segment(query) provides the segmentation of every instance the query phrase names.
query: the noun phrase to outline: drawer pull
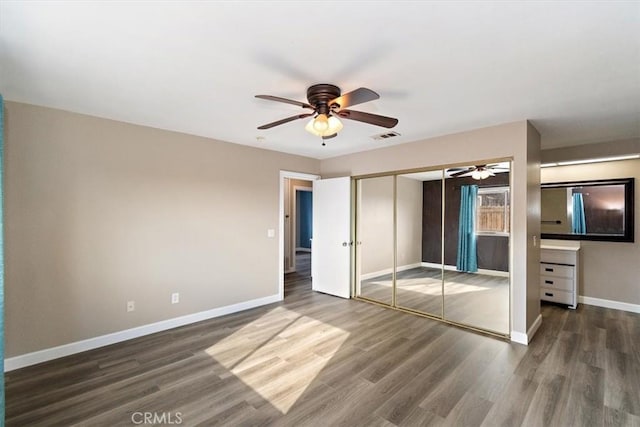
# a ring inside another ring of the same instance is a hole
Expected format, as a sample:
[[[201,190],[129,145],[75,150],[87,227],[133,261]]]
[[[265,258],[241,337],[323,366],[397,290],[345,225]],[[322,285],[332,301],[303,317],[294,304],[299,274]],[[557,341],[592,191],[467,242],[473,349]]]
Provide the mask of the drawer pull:
[[[545,268],[545,271],[548,272],[552,272],[555,270],[552,268]]]
[[[552,284],[555,283],[551,280],[545,280],[545,284]]]
[[[545,296],[553,297],[554,295],[553,293],[545,292]]]

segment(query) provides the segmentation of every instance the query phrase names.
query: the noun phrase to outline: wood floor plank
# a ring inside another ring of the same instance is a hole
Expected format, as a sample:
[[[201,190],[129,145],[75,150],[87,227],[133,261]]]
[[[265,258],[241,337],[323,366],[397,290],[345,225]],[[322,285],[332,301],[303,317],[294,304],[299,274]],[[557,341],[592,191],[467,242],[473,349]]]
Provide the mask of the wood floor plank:
[[[567,377],[554,373],[548,373],[542,380],[534,395],[522,425],[542,426],[561,425],[556,422],[561,419],[561,415],[564,410],[567,403],[570,381]]]
[[[640,416],[640,371],[633,355],[611,350],[606,350],[606,368],[604,371],[604,404],[609,407]]]
[[[564,420],[568,426],[602,425],[604,421],[605,370],[578,362],[571,378],[567,402],[565,409],[558,418]]]
[[[451,374],[435,385],[434,390],[418,405],[446,419],[451,411],[465,395],[469,389],[490,364],[503,347],[509,345],[496,340],[484,340],[472,349],[468,357],[458,364],[455,370]]]
[[[502,394],[497,398],[492,407],[483,421],[482,426],[517,426],[522,424],[528,410],[534,394],[538,386],[536,382],[514,375],[509,381],[504,389]]]
[[[467,339],[459,339],[437,358],[414,377],[409,380],[402,388],[385,402],[375,413],[380,416],[395,424],[401,423],[409,414],[427,395],[434,391],[436,386],[455,370],[470,354],[474,346],[478,345],[481,341],[474,338],[483,339],[479,336],[473,338],[469,337],[464,337]]]
[[[605,406],[604,411],[604,426],[609,427],[640,427],[640,416],[633,415],[623,411]]]
[[[419,406],[415,406],[411,412],[407,416],[399,425],[403,427],[424,426],[430,426],[437,427],[445,425],[445,420],[432,412],[423,408]]]
[[[449,413],[443,424],[446,426],[464,426],[471,427],[480,426],[493,406],[493,403],[478,396],[473,393],[467,392],[456,404]]]

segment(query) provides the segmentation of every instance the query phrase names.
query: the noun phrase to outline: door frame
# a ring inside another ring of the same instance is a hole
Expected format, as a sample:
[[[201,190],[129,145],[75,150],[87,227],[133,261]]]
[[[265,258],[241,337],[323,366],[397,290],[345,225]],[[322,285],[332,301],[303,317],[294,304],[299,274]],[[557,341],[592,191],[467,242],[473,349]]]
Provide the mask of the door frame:
[[[284,222],[285,208],[284,204],[285,186],[285,179],[295,179],[311,181],[319,180],[321,178],[319,175],[304,173],[290,171],[280,170],[279,177],[279,215],[278,224],[279,234],[278,243],[279,247],[278,268],[278,300],[284,300]]]

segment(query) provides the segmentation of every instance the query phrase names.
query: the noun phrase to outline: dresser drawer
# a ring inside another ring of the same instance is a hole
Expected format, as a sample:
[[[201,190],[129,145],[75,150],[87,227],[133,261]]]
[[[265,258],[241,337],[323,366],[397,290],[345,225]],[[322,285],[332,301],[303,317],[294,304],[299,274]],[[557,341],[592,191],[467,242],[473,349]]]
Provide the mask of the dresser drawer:
[[[573,278],[566,278],[549,276],[541,275],[540,280],[540,288],[549,288],[555,290],[565,290],[573,293]]]
[[[572,292],[562,291],[563,290],[548,289],[540,288],[540,296],[541,300],[549,301],[554,302],[572,305],[574,303],[573,299],[574,295]]]
[[[541,263],[552,263],[572,265],[576,265],[576,252],[572,251],[547,249],[541,249]]]
[[[559,277],[572,279],[574,277],[574,273],[575,267],[571,266],[541,263],[540,266],[540,275],[543,276]]]

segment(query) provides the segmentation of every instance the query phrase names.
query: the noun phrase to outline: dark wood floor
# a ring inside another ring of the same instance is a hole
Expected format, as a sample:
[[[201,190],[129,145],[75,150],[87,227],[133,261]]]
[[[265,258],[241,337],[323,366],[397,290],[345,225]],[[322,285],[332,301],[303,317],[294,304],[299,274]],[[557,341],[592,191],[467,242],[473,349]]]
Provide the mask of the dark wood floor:
[[[543,305],[543,324],[529,347],[509,343],[364,302],[336,298],[311,291],[308,270],[288,275],[284,302],[202,322],[8,373],[6,377],[6,425],[86,425],[97,426],[132,425],[147,414],[167,424],[180,420],[183,425],[373,426],[472,425],[498,426],[561,426],[640,425],[640,315],[582,305],[575,311],[552,305]]]

